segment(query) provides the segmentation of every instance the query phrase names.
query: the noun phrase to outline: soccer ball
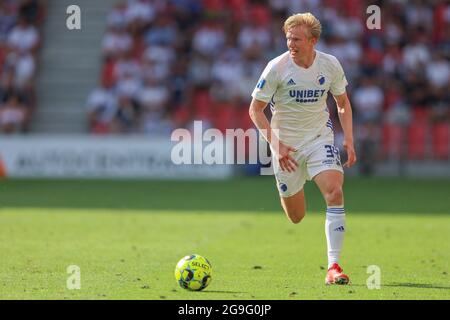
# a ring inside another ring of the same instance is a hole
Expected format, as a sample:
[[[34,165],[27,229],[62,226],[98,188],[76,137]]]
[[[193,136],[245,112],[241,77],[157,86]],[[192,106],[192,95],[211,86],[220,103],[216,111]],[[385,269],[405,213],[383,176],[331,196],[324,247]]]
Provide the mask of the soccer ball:
[[[198,291],[202,290],[208,286],[211,280],[212,268],[210,262],[205,258],[197,254],[191,254],[193,255],[186,256],[181,259],[176,266],[175,271],[175,277],[180,286],[185,289],[193,291]]]

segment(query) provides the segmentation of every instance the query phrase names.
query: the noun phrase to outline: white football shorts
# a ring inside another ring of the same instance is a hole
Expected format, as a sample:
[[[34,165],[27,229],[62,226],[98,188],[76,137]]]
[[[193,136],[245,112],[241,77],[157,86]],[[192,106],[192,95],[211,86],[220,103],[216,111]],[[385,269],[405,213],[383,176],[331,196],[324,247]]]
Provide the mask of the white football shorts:
[[[293,172],[283,171],[280,169],[278,161],[274,155],[272,158],[274,171],[278,190],[281,197],[289,197],[294,195],[302,189],[307,180],[312,180],[318,174],[327,170],[336,170],[343,173],[343,169],[341,164],[339,150],[334,145],[334,136],[333,131],[329,128],[325,128],[317,137],[300,147],[296,147],[297,151],[290,154],[298,162],[298,168]]]

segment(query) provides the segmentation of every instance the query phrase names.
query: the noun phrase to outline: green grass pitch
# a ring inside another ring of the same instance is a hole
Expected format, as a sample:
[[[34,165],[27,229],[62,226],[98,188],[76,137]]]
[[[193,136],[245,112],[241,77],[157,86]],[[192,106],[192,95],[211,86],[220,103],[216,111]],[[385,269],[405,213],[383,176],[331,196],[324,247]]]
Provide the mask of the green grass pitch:
[[[308,210],[306,218],[298,225],[290,224],[281,211],[273,177],[260,177],[223,181],[136,181],[0,180],[0,299],[252,299],[450,299],[450,211],[449,206],[450,182],[445,180],[381,179],[349,179],[344,186],[347,214],[347,230],[342,257],[342,265],[351,278],[351,286],[325,286],[326,246],[324,231],[324,203],[315,185],[309,182],[306,187]],[[211,261],[213,268],[212,282],[203,292],[189,292],[179,287],[174,278],[174,268],[179,259],[190,253],[202,254]],[[80,266],[81,290],[70,290],[66,287],[69,265]],[[366,272],[369,265],[377,265],[381,271],[381,289],[367,289],[366,281],[372,275]]]

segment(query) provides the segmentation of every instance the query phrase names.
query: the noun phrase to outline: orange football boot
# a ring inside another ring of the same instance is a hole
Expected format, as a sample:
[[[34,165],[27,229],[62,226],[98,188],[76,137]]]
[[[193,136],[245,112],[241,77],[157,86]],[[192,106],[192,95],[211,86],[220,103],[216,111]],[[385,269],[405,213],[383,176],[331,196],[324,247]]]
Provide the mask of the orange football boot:
[[[328,270],[325,282],[327,285],[336,284],[341,285],[345,285],[349,283],[349,278],[345,273],[344,275],[343,270],[337,263],[333,263],[331,267]]]

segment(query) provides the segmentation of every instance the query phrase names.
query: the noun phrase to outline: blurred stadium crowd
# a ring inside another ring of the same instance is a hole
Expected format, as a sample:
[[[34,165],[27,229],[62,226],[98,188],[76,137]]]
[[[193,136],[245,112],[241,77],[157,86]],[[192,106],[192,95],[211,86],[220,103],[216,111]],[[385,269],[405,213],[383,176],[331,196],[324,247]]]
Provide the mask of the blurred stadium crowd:
[[[355,132],[363,165],[378,157],[418,159],[449,159],[450,87],[450,1],[400,0],[372,1],[348,0],[121,0],[106,16],[108,26],[102,42],[103,61],[100,85],[87,98],[88,119],[91,132],[97,134],[140,132],[150,134],[167,133],[178,127],[189,127],[193,120],[203,120],[204,125],[220,129],[253,127],[248,115],[250,95],[262,71],[269,60],[286,51],[286,40],[281,28],[286,17],[294,13],[310,11],[322,21],[323,33],[317,49],[335,55],[342,63],[349,83],[348,90],[354,110]],[[36,50],[39,43],[38,27],[42,20],[42,10],[23,9],[35,6],[33,0],[15,1],[1,1],[0,13],[1,104],[1,124],[8,121],[19,107],[28,110],[33,104],[32,92]],[[369,30],[366,26],[366,8],[373,3],[381,7],[381,30]],[[334,103],[330,97],[329,105],[334,127],[339,131]],[[4,95],[12,87],[15,94]],[[341,133],[337,131],[337,139],[341,139]],[[13,99],[23,94],[25,98]]]
[[[284,19],[292,13],[310,11],[317,15],[323,25],[323,34],[318,49],[334,55],[341,61],[350,84],[348,89],[355,112],[356,135],[369,158],[373,158],[370,152],[386,156],[401,156],[403,145],[407,142],[407,156],[421,158],[431,155],[438,158],[448,158],[450,103],[450,3],[439,1],[379,1],[382,12],[382,30],[368,30],[365,23],[367,18],[366,7],[374,1],[346,0],[279,0],[257,1],[246,0],[162,1],[130,0],[120,2],[108,15],[108,30],[103,39],[104,62],[101,87],[93,92],[88,101],[92,133],[119,132],[168,132],[177,127],[188,127],[192,119],[201,120],[218,129],[252,127],[247,113],[250,94],[267,62],[286,50],[285,37],[281,30]],[[335,123],[337,120],[335,108],[330,108]],[[383,152],[378,152],[374,146],[379,146]]]
[[[38,50],[41,42],[40,27],[44,21],[45,9],[44,2],[36,0],[0,0],[0,132],[4,133],[8,133],[28,130],[30,120],[36,103],[35,98],[35,75],[37,67]]]

